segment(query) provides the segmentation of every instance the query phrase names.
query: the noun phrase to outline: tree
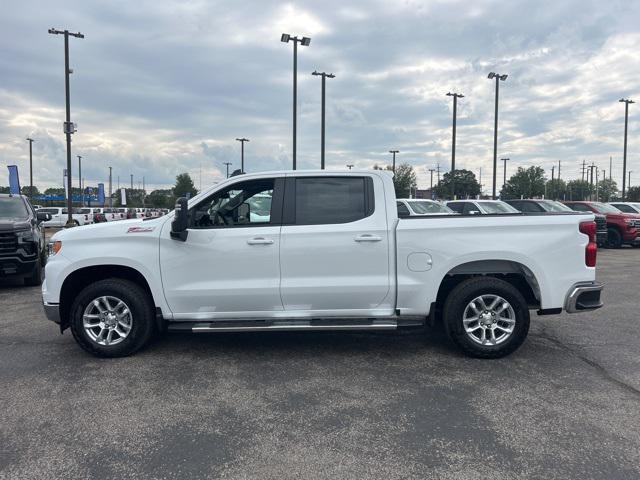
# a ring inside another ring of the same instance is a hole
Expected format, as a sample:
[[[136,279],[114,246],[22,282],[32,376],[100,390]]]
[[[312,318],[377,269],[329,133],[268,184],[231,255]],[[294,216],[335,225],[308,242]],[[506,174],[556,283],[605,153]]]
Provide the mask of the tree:
[[[404,163],[397,166],[393,180],[396,194],[396,198],[406,198],[410,197],[411,191],[416,188],[417,184],[416,174],[415,173],[412,166],[406,163]]]
[[[480,186],[473,172],[465,169],[456,169],[454,173],[450,172],[446,172],[438,184],[434,189],[437,197],[440,198],[451,198],[452,186],[452,180],[455,180],[455,194],[457,198],[472,198],[478,196],[480,193]]]
[[[640,186],[632,186],[634,187],[629,187],[627,191],[627,196],[626,200],[636,202],[640,201]]]
[[[3,194],[9,194],[10,192],[10,187],[6,186],[0,186],[0,193]]]
[[[615,181],[609,178],[606,178],[598,182],[598,196],[600,201],[607,202],[613,200],[616,196],[618,190],[617,185]]]
[[[173,208],[175,201],[172,189],[159,189],[157,190],[153,190],[147,197],[146,201],[148,205],[154,208]]]
[[[126,207],[142,207],[144,203],[144,191],[141,189],[135,189],[125,188],[126,194]],[[114,196],[113,205],[115,207],[122,207],[121,198],[121,189],[117,189]]]
[[[576,200],[580,201],[589,199],[592,191],[592,187],[590,183],[586,181],[580,180],[572,180],[567,183],[567,198],[570,200]]]
[[[556,199],[563,200],[567,198],[567,185],[565,181],[560,179],[555,178],[546,182],[546,190],[545,197],[551,199]]]
[[[511,176],[503,187],[500,194],[501,198],[505,199],[516,198],[538,198],[543,196],[545,191],[545,183],[544,168],[537,166],[532,166],[526,169],[519,167],[514,175]]]
[[[180,173],[176,178],[176,184],[173,190],[173,192],[176,198],[186,197],[188,193],[190,197],[195,196],[198,192],[194,185],[193,181],[188,173]]]

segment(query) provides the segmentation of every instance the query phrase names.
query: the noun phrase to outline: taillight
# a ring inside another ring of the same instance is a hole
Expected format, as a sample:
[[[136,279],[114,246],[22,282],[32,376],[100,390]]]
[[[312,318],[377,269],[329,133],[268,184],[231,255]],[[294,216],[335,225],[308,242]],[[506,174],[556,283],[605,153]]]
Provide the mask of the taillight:
[[[596,267],[597,250],[596,233],[597,230],[595,221],[589,221],[587,222],[581,222],[579,225],[579,231],[584,234],[588,235],[589,241],[585,249],[585,262],[586,266],[591,267]]]

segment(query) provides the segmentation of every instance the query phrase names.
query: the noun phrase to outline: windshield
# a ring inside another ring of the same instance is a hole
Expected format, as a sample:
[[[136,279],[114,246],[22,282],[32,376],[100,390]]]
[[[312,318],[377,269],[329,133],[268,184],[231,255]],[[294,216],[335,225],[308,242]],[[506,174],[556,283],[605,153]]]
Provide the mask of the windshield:
[[[89,214],[91,213],[91,209],[89,208],[82,208],[81,210],[80,208],[80,213],[85,214]]]
[[[449,213],[453,213],[453,210],[452,210],[446,206],[439,203],[425,200],[426,201],[411,201],[407,202],[412,210],[417,214],[426,214]]]
[[[550,200],[539,200],[538,202],[543,209],[548,212],[572,212],[573,210],[562,203]]]
[[[24,219],[28,218],[28,211],[26,206],[23,200],[19,197],[0,197],[0,218]]]
[[[592,206],[596,209],[598,213],[622,213],[620,210],[610,205],[599,202],[592,202]]]
[[[518,210],[506,203],[498,201],[499,202],[490,202],[478,201],[477,203],[483,210],[487,214],[499,214],[520,213]]]

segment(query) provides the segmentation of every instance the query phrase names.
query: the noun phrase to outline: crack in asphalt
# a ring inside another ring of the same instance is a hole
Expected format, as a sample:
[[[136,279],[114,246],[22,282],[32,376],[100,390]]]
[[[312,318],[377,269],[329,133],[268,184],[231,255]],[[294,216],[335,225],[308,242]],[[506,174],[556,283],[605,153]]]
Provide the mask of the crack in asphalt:
[[[603,366],[596,361],[589,358],[584,354],[576,349],[571,347],[569,343],[564,343],[559,339],[551,336],[544,327],[538,334],[538,336],[547,340],[559,347],[565,350],[593,368],[604,378],[637,397],[640,397],[640,390],[634,386],[615,376],[611,373]]]

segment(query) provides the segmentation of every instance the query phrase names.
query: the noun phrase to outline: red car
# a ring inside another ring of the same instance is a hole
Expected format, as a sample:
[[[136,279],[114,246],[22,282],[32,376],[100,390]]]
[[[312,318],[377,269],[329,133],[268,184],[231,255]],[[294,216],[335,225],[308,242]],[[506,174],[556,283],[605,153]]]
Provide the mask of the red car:
[[[572,209],[578,211],[602,214],[606,216],[608,236],[607,241],[607,246],[611,248],[618,248],[625,244],[636,246],[640,246],[640,214],[632,214],[624,213],[612,206],[601,202],[579,201],[562,202]]]

